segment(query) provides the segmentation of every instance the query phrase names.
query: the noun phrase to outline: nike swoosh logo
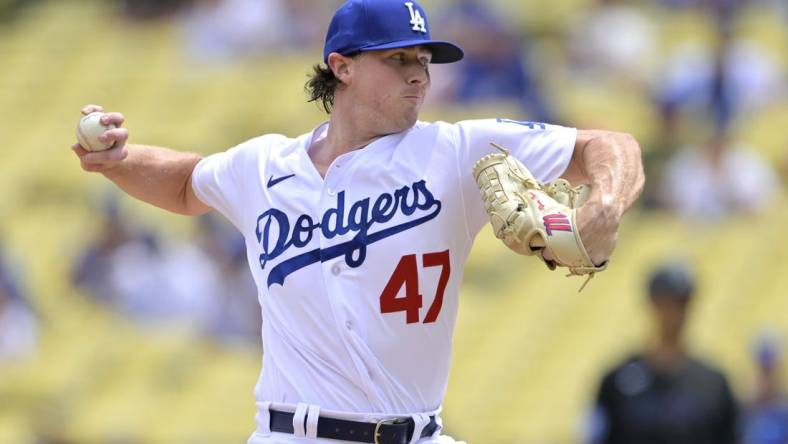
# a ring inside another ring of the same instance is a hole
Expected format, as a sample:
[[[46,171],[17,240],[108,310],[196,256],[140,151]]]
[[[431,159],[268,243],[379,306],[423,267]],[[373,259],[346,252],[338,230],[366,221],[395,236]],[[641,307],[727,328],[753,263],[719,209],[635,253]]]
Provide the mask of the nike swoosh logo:
[[[270,178],[267,184],[267,188],[271,188],[279,183],[295,176],[295,174],[291,174],[291,175],[286,176],[275,179],[274,180],[273,174]]]

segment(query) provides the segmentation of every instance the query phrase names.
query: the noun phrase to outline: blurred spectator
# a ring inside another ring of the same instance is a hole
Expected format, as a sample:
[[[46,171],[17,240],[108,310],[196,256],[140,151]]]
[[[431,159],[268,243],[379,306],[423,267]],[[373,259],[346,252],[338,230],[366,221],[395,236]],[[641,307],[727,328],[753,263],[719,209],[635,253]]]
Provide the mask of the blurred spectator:
[[[96,238],[77,260],[72,276],[72,280],[75,285],[87,289],[94,298],[101,302],[111,305],[115,304],[117,295],[107,277],[110,273],[112,265],[112,257],[121,246],[139,239],[133,234],[125,219],[121,217],[118,202],[111,197],[104,200],[100,209],[101,213],[101,225]]]
[[[642,85],[652,73],[652,64],[655,60],[658,41],[654,21],[642,7],[637,7],[624,0],[597,0],[595,7],[574,26],[568,47],[572,60],[574,74],[597,81],[627,82]]]
[[[626,360],[604,376],[598,392],[590,442],[594,443],[615,444],[731,444],[737,442],[737,406],[725,376],[718,370],[690,355],[684,343],[683,334],[695,287],[693,279],[683,266],[674,264],[658,268],[651,275],[648,282],[648,297],[656,329],[656,340],[654,345]]]
[[[214,260],[214,269],[218,270],[219,282],[216,291],[216,308],[208,317],[207,334],[227,344],[260,342],[262,323],[260,306],[257,297],[257,288],[247,262],[246,247],[243,237],[223,219],[213,214],[200,216],[198,242],[202,250]]]
[[[245,244],[239,242],[234,232],[222,226],[214,216],[205,216],[199,219],[197,232],[193,242],[161,241],[151,234],[134,234],[120,213],[116,202],[109,202],[104,209],[103,229],[94,244],[89,247],[76,267],[73,279],[76,285],[87,288],[94,297],[130,319],[153,326],[184,326],[228,340],[245,339],[260,340],[260,313],[253,280],[245,262]]]
[[[502,101],[514,101],[523,111],[523,115],[533,120],[546,121],[553,121],[551,106],[543,99],[538,79],[538,74],[526,60],[527,48],[503,18],[485,2],[478,0],[458,0],[445,11],[441,21],[441,26],[448,40],[454,41],[464,49],[466,58],[459,64],[436,68],[450,79],[443,85],[438,85],[436,93],[439,99],[462,104]]]
[[[659,3],[663,6],[680,9],[699,8],[705,9],[718,16],[731,14],[742,7],[750,3],[756,2],[761,0],[659,0]]]
[[[289,48],[302,48],[322,41],[322,27],[315,25],[329,17],[333,3],[329,1],[315,2],[303,0],[198,0],[181,19],[181,27],[187,55],[196,60],[212,61],[233,59],[258,56],[270,51],[279,51]]]
[[[180,325],[197,328],[206,324],[213,310],[219,279],[211,258],[196,246],[174,241],[162,242],[154,236],[148,235],[119,247],[110,259],[110,270],[106,278],[116,298],[114,307],[128,317],[147,324],[167,327]]]
[[[784,156],[784,158],[781,165],[780,173],[782,177],[782,180],[784,185],[788,185],[788,152],[786,152]]]
[[[24,358],[32,354],[36,349],[38,337],[38,320],[26,297],[21,290],[17,275],[11,268],[4,257],[0,256],[0,363]]]
[[[77,264],[73,277],[75,284],[88,289],[92,296],[128,317],[140,321],[154,322],[166,319],[172,323],[182,320],[191,321],[205,298],[201,297],[206,286],[199,286],[216,274],[209,265],[202,266],[202,257],[168,244],[163,245],[153,234],[135,231],[120,212],[117,201],[108,198],[102,210],[104,218],[101,231],[94,243],[90,245]],[[195,295],[187,294],[190,289],[183,287],[197,283]]]
[[[661,114],[659,120],[660,128],[657,132],[658,136],[650,141],[648,148],[643,150],[643,160],[646,177],[659,179],[665,177],[667,165],[681,147],[680,124],[680,116],[675,107],[665,107],[659,110]],[[646,180],[640,203],[646,209],[652,209],[659,208],[661,204],[659,196],[660,185],[659,180]]]
[[[657,0],[661,5],[669,8],[682,9],[686,9],[692,7],[697,7],[701,0]]]
[[[129,19],[140,21],[169,18],[175,15],[194,0],[120,0],[119,3],[124,16]]]
[[[287,32],[289,37],[287,47],[314,49],[320,53],[325,37],[325,31],[328,27],[330,19],[343,0],[322,0],[318,2],[311,0],[288,0],[284,3],[287,10],[289,28]]]
[[[182,19],[182,29],[185,41],[187,54],[195,59],[214,60],[226,60],[263,53],[265,49],[283,44],[287,34],[288,22],[283,0],[199,0]]]
[[[741,115],[753,113],[767,104],[776,102],[786,95],[785,84],[779,63],[769,53],[752,41],[737,38],[733,35],[730,24],[721,24],[716,47],[710,48],[691,43],[680,45],[669,55],[661,75],[657,77],[657,100],[662,108],[684,109],[700,115],[712,115],[716,127],[725,130]]]
[[[782,355],[779,342],[773,337],[764,335],[759,341],[755,349],[754,358],[757,369],[756,393],[749,406],[745,420],[744,433],[744,444],[788,444],[788,398],[781,384],[781,371]]]
[[[771,166],[752,149],[732,144],[728,133],[718,132],[703,147],[688,147],[678,151],[669,162],[660,183],[659,198],[662,205],[686,217],[711,220],[737,213],[753,213],[765,209],[772,201],[779,185],[777,177]]]
[[[40,0],[0,0],[0,21],[10,20],[14,18],[17,13],[23,10],[24,7],[29,6],[33,4],[42,1]]]

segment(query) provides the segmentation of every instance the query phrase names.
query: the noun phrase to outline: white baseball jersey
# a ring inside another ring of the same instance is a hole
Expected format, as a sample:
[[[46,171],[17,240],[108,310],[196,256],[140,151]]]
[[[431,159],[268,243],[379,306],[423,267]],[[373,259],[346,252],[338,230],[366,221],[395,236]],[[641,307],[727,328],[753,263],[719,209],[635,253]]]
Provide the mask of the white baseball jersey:
[[[491,140],[510,149],[540,181],[551,181],[566,171],[576,140],[576,129],[500,119],[461,122],[457,124],[420,122],[407,131],[381,138],[363,148],[337,157],[322,179],[307,153],[313,142],[326,135],[328,123],[296,139],[278,135],[262,136],[200,161],[193,174],[193,189],[200,200],[223,214],[243,233],[263,315],[263,369],[254,393],[258,403],[309,403],[325,409],[350,412],[411,413],[436,411],[440,407],[447,385],[460,281],[475,236],[488,221],[471,169],[480,157],[493,152]],[[266,416],[258,412],[258,423]]]

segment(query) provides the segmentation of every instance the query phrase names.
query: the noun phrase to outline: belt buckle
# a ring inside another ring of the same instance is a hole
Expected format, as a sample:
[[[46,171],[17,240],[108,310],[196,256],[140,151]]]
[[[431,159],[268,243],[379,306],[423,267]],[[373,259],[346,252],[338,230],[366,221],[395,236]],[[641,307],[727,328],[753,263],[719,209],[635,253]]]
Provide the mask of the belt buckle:
[[[374,439],[373,444],[383,444],[380,440],[381,436],[380,429],[383,425],[393,425],[405,423],[407,422],[407,419],[399,418],[395,418],[393,419],[385,419],[377,422],[375,426],[374,433]]]

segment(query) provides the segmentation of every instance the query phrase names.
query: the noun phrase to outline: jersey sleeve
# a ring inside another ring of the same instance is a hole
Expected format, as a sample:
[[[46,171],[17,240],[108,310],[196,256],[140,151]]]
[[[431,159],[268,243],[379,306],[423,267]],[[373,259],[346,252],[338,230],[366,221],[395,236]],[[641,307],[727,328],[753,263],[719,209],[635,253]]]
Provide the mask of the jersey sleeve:
[[[263,147],[258,143],[258,139],[253,139],[228,150],[205,157],[196,166],[192,174],[192,187],[198,199],[204,203],[222,214],[234,225],[240,229],[243,225],[243,200],[247,193],[245,188],[249,186],[245,182],[251,177],[258,177],[257,173],[250,175],[248,169],[255,168],[259,165],[258,158]]]
[[[506,148],[528,168],[538,181],[549,182],[561,176],[567,169],[573,153],[577,137],[577,129],[532,122],[522,122],[505,119],[483,120],[466,121],[456,124],[461,186],[467,216],[469,233],[474,236],[488,221],[472,172],[473,166],[482,156],[498,151],[491,145],[492,141]]]

